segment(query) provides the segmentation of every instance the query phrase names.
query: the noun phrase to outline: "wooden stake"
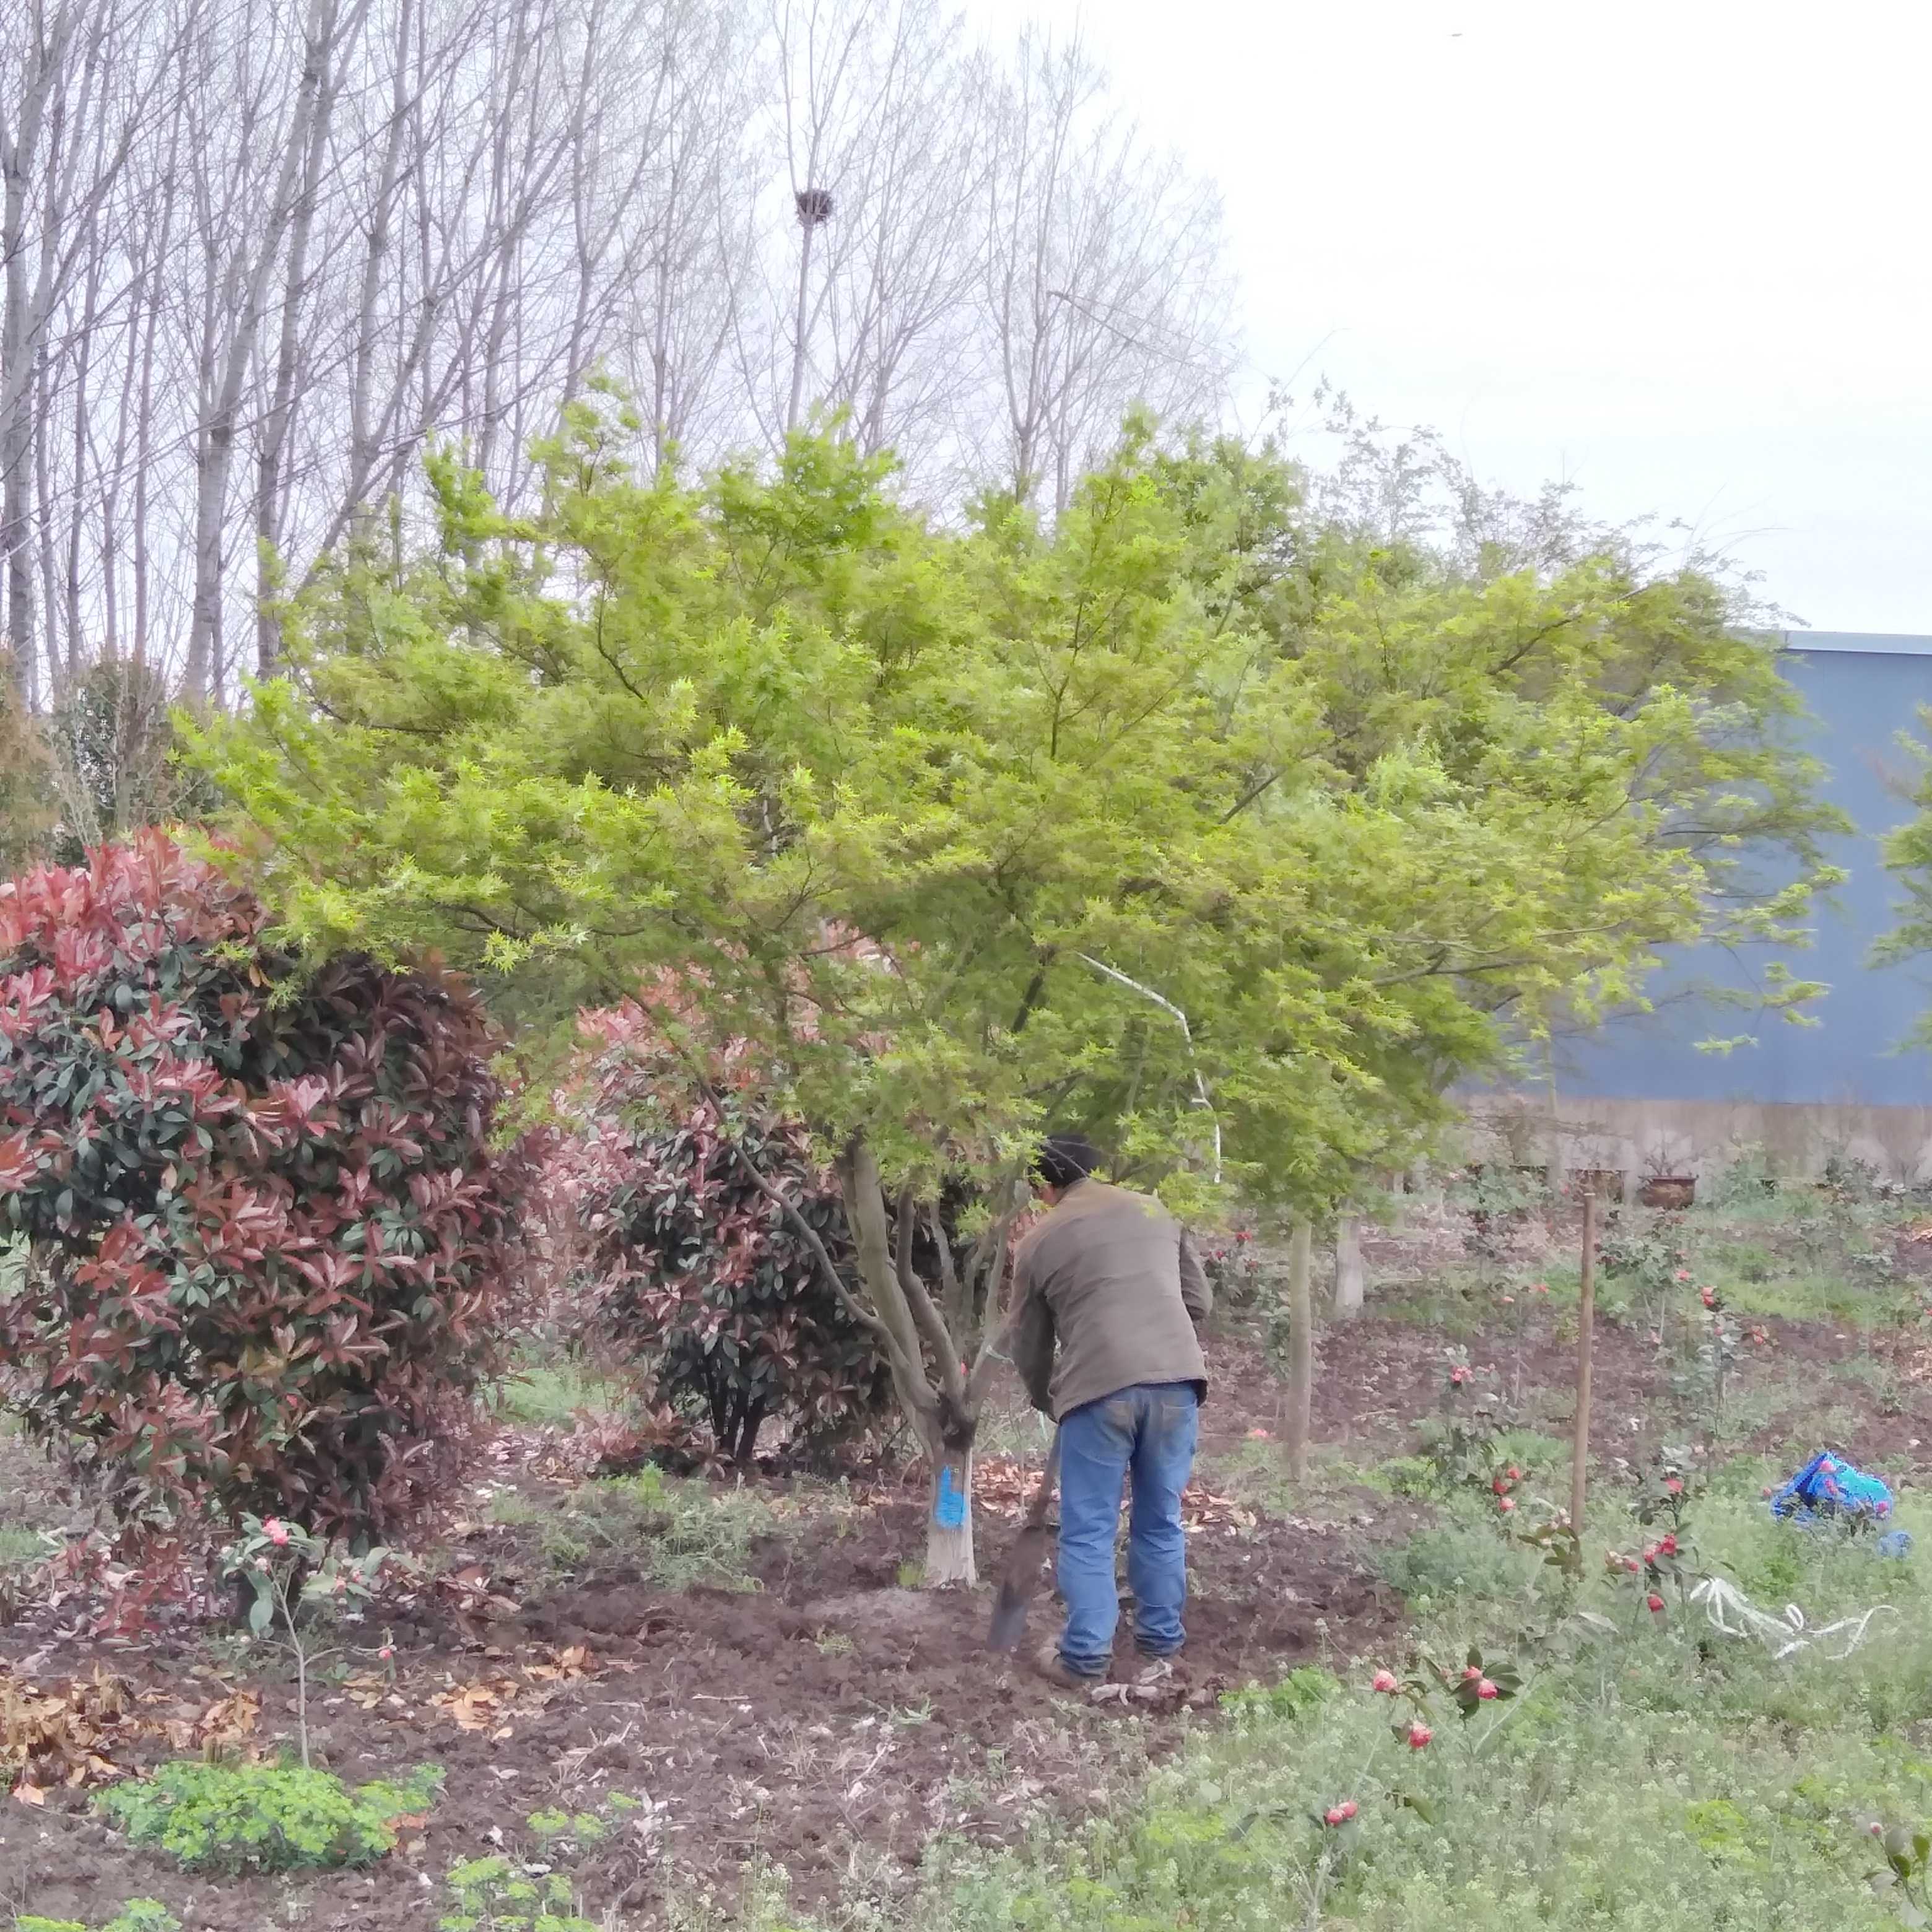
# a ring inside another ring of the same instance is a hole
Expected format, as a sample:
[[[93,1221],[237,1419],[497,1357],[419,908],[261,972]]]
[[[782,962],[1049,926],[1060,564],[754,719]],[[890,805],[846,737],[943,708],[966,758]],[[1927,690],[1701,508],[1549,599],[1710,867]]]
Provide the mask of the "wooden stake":
[[[1578,1328],[1576,1379],[1572,1462],[1570,1521],[1574,1532],[1580,1538],[1583,1529],[1592,1393],[1592,1360],[1598,1200],[1594,1181],[1586,1184],[1584,1198]]]
[[[1312,1340],[1312,1299],[1310,1290],[1312,1227],[1306,1218],[1296,1220],[1292,1228],[1289,1254],[1288,1285],[1290,1331],[1288,1446],[1291,1479],[1298,1485],[1306,1480],[1309,1437],[1311,1431],[1313,1360]]]

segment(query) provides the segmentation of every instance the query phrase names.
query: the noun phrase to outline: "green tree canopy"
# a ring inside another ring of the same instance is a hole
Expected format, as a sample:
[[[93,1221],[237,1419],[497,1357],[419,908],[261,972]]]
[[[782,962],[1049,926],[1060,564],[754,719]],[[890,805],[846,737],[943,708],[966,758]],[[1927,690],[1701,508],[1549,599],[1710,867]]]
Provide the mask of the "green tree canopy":
[[[434,465],[442,541],[403,571],[352,554],[291,614],[288,677],[260,689],[249,716],[202,728],[196,754],[236,802],[264,884],[304,943],[401,958],[430,948],[512,987],[532,1014],[550,990],[617,998],[668,975],[667,1024],[748,1042],[840,1168],[860,1263],[858,1298],[938,1462],[970,1446],[1004,1241],[988,1238],[932,1284],[907,1264],[910,1230],[948,1174],[1007,1180],[1043,1125],[1078,1120],[1185,1201],[1214,1172],[1264,1203],[1317,1210],[1443,1117],[1451,1083],[1498,1063],[1506,1010],[1526,1018],[1635,997],[1657,944],[1702,935],[1732,902],[1724,854],[1686,827],[1772,774],[1717,747],[1789,705],[1766,652],[1727,635],[1723,602],[1701,578],[1635,584],[1607,558],[1469,581],[1311,529],[1292,471],[1236,450],[1165,450],[1137,431],[1049,533],[999,502],[967,534],[936,530],[892,501],[886,467],[831,440],[799,439],[773,476],[730,468],[700,485],[627,475],[608,414],[584,406],[548,460],[550,508],[539,523],[508,524],[452,460]],[[1674,682],[1643,674],[1662,638]]]

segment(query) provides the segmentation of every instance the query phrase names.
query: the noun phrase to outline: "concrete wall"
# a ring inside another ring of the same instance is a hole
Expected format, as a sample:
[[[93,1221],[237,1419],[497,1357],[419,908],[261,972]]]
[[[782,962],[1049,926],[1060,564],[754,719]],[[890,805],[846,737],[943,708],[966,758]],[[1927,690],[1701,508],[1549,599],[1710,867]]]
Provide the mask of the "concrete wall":
[[[1553,1114],[1547,1094],[1494,1096],[1478,1111],[1510,1116],[1514,1139],[1530,1160],[1547,1161],[1565,1172],[1580,1168],[1613,1169],[1637,1178],[1664,1170],[1709,1178],[1733,1163],[1746,1148],[1762,1148],[1773,1170],[1795,1178],[1815,1178],[1833,1157],[1866,1163],[1882,1178],[1904,1184],[1932,1178],[1932,1106],[1662,1100],[1558,1096]]]

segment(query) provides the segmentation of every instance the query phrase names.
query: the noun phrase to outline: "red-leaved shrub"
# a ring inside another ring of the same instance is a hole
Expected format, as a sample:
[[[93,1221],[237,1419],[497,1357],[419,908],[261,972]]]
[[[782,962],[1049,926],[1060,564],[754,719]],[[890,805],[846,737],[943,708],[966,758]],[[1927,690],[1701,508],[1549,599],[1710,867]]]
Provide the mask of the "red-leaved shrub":
[[[0,888],[0,1229],[26,1237],[30,1263],[21,1288],[0,1302],[0,1388],[34,1432],[98,1468],[130,1526],[178,1523],[195,1508],[293,1516],[315,1529],[364,1540],[405,1522],[460,1466],[478,1382],[497,1371],[507,1332],[517,1216],[514,1165],[492,1156],[487,1139],[500,1090],[489,1066],[494,1040],[472,995],[438,972],[390,973],[363,957],[338,958],[310,976],[264,940],[265,910],[250,896],[156,833],[100,850],[86,868],[36,871]]]
[[[721,1454],[748,1462],[766,1421],[781,1420],[801,1440],[824,1442],[876,1420],[890,1406],[890,1381],[874,1343],[840,1301],[797,1226],[746,1171],[748,1158],[818,1233],[835,1264],[850,1276],[852,1250],[836,1181],[811,1160],[803,1132],[762,1101],[757,1075],[736,1048],[712,1055],[703,1087],[693,1082],[644,1006],[629,1005],[583,1016],[592,1043],[568,1106],[579,1129],[553,1141],[548,1195],[566,1204],[574,1222],[582,1322],[590,1334],[644,1371],[653,1398],[701,1414]]]

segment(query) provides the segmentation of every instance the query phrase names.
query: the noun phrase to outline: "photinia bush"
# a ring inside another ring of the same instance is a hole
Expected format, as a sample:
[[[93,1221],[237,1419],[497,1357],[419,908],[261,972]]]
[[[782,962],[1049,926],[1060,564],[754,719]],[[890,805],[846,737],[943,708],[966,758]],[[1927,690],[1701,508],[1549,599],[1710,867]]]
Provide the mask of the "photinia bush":
[[[739,1048],[709,1056],[704,1077],[694,1078],[646,1006],[632,1004],[583,1016],[592,1044],[570,1104],[581,1130],[553,1142],[550,1195],[568,1202],[574,1217],[586,1329],[646,1371],[655,1400],[702,1412],[719,1453],[748,1463],[764,1423],[776,1418],[808,1440],[845,1434],[883,1415],[890,1401],[890,1381],[874,1345],[826,1282],[806,1239],[746,1169],[748,1159],[817,1232],[836,1267],[850,1274],[853,1252],[836,1180],[811,1159],[802,1130],[760,1102],[756,1075]]]
[[[478,1383],[500,1370],[513,1280],[518,1167],[487,1143],[500,1090],[489,1064],[495,1041],[472,995],[440,972],[391,973],[360,956],[335,958],[310,976],[265,940],[266,912],[249,894],[158,833],[98,850],[86,868],[36,870],[0,888],[0,1228],[27,1238],[30,1265],[0,1304],[0,1389],[34,1431],[100,1468],[127,1522],[154,1530],[207,1504],[228,1516],[286,1514],[359,1544],[409,1519],[460,1466]]]

